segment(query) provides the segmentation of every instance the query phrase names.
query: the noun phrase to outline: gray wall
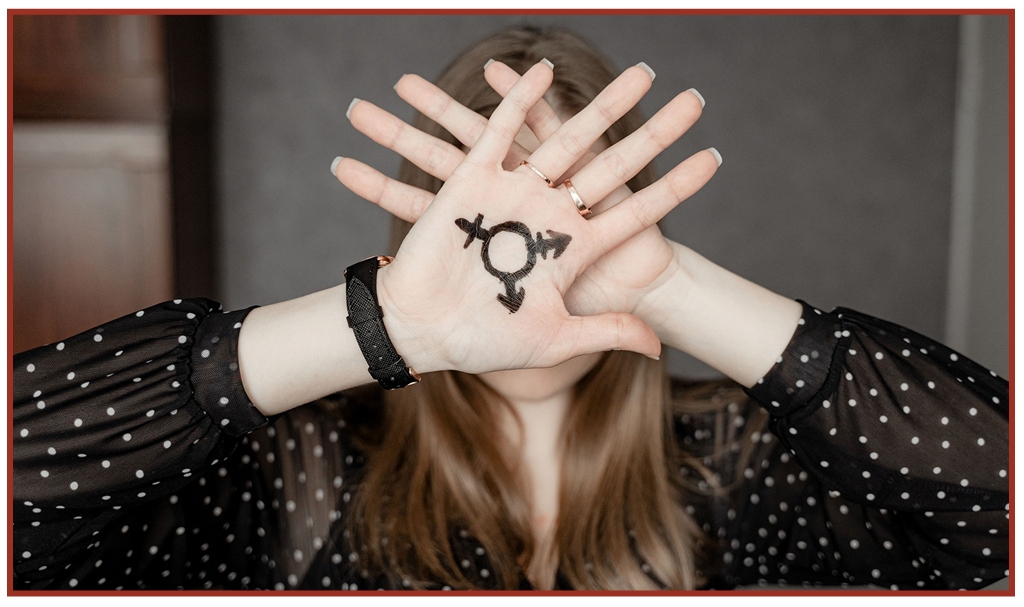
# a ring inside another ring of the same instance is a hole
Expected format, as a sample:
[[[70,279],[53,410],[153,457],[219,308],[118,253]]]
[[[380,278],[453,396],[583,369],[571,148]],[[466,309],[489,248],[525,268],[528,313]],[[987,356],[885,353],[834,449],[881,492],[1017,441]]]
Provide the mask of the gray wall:
[[[682,89],[697,87],[709,103],[700,122],[656,163],[660,174],[696,150],[715,145],[725,160],[712,182],[664,220],[664,232],[721,265],[778,292],[829,308],[838,304],[883,317],[940,339],[945,336],[959,30],[957,17],[905,16],[487,16],[219,16],[219,173],[222,301],[229,307],[271,303],[337,284],[346,264],[386,249],[389,215],[352,195],[328,173],[330,162],[337,154],[358,158],[394,176],[400,159],[372,144],[349,125],[343,114],[353,96],[368,99],[408,120],[413,114],[391,90],[402,73],[414,72],[433,79],[462,48],[497,29],[515,24],[567,27],[587,37],[621,68],[646,60],[659,76],[641,107],[648,116]],[[669,362],[676,374],[709,375],[709,370],[675,352]],[[984,58],[990,70],[1006,72],[1006,53]],[[1006,283],[1006,271],[992,276],[995,288]],[[996,305],[1006,307],[1005,286]]]

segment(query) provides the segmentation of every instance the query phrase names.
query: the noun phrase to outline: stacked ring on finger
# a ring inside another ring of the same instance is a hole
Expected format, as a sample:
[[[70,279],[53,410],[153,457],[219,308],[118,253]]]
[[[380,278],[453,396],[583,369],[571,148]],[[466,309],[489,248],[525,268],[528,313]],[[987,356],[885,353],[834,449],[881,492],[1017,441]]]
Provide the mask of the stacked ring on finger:
[[[567,179],[562,183],[566,186],[566,190],[570,196],[580,216],[586,219],[592,212],[583,201],[570,180]],[[551,180],[542,172],[532,164],[526,160],[522,160],[519,166],[526,166],[544,180],[548,187],[555,187]]]
[[[544,180],[548,187],[554,187],[553,182],[542,172],[532,164],[526,160],[523,160],[520,162],[520,166],[526,166]]]
[[[585,219],[591,214],[591,211],[583,201],[570,180],[566,179],[563,183],[565,186],[567,191],[576,207],[577,210],[581,217]]]

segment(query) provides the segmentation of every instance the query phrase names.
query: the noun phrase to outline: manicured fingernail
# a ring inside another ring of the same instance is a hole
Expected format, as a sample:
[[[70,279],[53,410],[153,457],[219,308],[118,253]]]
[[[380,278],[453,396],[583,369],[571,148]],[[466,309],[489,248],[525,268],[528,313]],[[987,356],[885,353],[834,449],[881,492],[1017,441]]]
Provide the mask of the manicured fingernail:
[[[659,361],[660,361],[660,357],[658,356],[649,356],[652,360]]]
[[[703,109],[705,105],[705,100],[701,94],[694,88],[691,88],[686,91],[692,94],[697,97]]]
[[[338,156],[332,161],[331,168],[331,174],[336,177],[336,171],[337,167],[344,158],[345,157]]]
[[[553,70],[555,68],[554,67],[553,63],[546,58],[541,59],[541,63],[543,63]]]
[[[398,91],[397,90],[397,87],[400,82],[406,75],[407,74],[403,74],[399,79],[393,86],[394,90]]]
[[[349,119],[350,115],[351,112],[354,106],[362,100],[358,98],[353,98],[353,99],[348,107],[345,114],[347,119]]]
[[[723,161],[722,157],[716,148],[712,147],[707,149],[714,155],[714,156],[716,160],[719,167],[721,166]]]
[[[491,57],[484,65],[484,70],[486,70],[495,60],[492,58]]]
[[[644,62],[640,62],[635,66],[646,71],[649,75],[652,81],[655,79],[656,75],[654,71]]]

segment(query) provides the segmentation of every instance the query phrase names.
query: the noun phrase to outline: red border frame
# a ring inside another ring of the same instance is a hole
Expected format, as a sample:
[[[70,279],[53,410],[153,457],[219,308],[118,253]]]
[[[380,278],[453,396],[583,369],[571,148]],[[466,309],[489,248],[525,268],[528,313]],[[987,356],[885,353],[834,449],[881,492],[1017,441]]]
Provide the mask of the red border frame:
[[[7,306],[7,344],[8,358],[7,371],[8,388],[7,425],[7,522],[13,518],[13,393],[13,308],[14,304],[13,291],[13,109],[13,14],[8,10],[7,29],[8,33],[7,50],[7,67],[8,71],[7,82],[8,91],[7,100],[7,192]],[[13,529],[9,528],[7,547],[8,563],[8,596],[13,593]]]
[[[1010,511],[1009,526],[1010,542],[1009,565],[1010,570],[1008,595],[1013,595],[1015,587],[1015,514],[1015,435],[1014,423],[1015,419],[1015,312],[1014,308],[1015,294],[1015,223],[1015,97],[1015,27],[1014,12],[1010,11],[1008,19],[1009,35],[1009,76],[1008,135],[1009,182],[1008,197],[1009,223],[1009,371],[1009,445],[1010,449],[1009,468],[1009,495]]]
[[[952,15],[1007,15],[1011,20],[1011,34],[1014,9],[979,9],[975,10],[957,9],[250,9],[139,9],[135,10],[117,9],[8,9],[9,25],[11,16],[20,15],[115,15],[119,14],[182,15],[397,15],[720,15],[728,16],[741,15]]]
[[[313,9],[294,10],[280,9],[247,10],[243,9],[141,9],[137,10],[107,9],[88,10],[84,9],[8,9],[7,14],[8,41],[7,46],[8,84],[7,139],[7,294],[8,366],[7,466],[8,516],[13,510],[13,363],[13,35],[13,17],[17,15],[105,15],[128,14],[173,15],[520,15],[528,14],[643,15],[1002,15],[1008,16],[1009,38],[1009,305],[1009,427],[1010,439],[1009,478],[1010,524],[1009,588],[1005,590],[976,591],[967,596],[1015,596],[1015,519],[1014,515],[1015,461],[1014,421],[1015,267],[1014,251],[1015,153],[1015,9],[956,10],[902,9],[877,10],[873,9],[653,9],[641,10],[619,9],[556,9],[538,10],[502,9],[354,9],[345,10]],[[964,596],[963,591],[815,590],[794,586],[794,590],[656,591],[447,591],[451,595],[466,596],[760,596],[876,596],[899,597],[922,596]],[[339,596],[362,595],[417,596],[445,596],[441,591],[303,591],[299,590],[205,591],[184,590],[164,591],[26,591],[13,589],[13,534],[9,528],[7,545],[8,563],[7,596]]]

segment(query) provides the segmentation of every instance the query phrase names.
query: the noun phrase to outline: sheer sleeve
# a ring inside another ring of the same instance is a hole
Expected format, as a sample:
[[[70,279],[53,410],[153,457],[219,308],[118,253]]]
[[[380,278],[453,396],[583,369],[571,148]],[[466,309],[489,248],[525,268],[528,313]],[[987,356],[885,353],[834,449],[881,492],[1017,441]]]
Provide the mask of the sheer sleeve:
[[[1008,382],[958,353],[908,329],[845,308],[826,313],[804,304],[804,314],[790,343],[771,371],[748,392],[768,413],[771,433],[751,433],[752,448],[735,492],[718,521],[726,583],[876,584],[895,588],[980,588],[1008,575]],[[747,405],[747,416],[758,414]]]
[[[224,313],[215,302],[197,299],[167,302],[127,316],[60,342],[14,356],[14,492],[13,529],[15,586],[21,588],[128,587],[198,587],[218,573],[227,580],[269,583],[264,527],[272,524],[266,511],[255,507],[262,482],[243,458],[228,458],[250,431],[268,422],[246,398],[237,369],[237,333],[248,310]],[[235,543],[211,558],[209,548],[212,536]]]

